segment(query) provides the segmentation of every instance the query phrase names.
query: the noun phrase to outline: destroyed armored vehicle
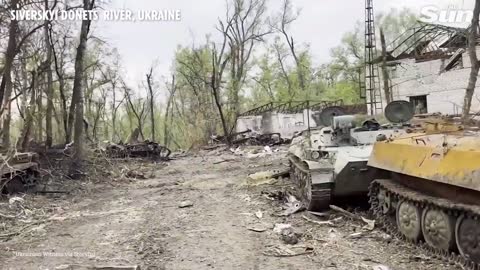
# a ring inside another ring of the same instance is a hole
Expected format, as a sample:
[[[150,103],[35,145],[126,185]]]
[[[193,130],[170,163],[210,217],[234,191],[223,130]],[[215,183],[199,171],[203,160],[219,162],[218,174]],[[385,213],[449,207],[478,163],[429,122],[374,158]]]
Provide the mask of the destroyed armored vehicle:
[[[35,185],[40,175],[39,168],[38,155],[35,153],[17,153],[10,155],[0,154],[1,165],[0,166],[0,190],[2,194],[12,194],[24,192],[29,188]]]
[[[136,142],[124,144],[122,143],[117,144],[111,143],[106,148],[106,152],[109,157],[114,158],[151,158],[164,160],[168,160],[171,153],[171,150],[166,147],[154,142],[148,141],[141,142]]]
[[[480,133],[474,127],[472,130],[446,118],[436,120],[432,119],[425,121],[421,130],[389,140],[376,142],[368,162],[369,167],[380,172],[370,186],[370,202],[372,211],[376,219],[388,232],[431,252],[464,269],[480,269]]]
[[[290,177],[296,184],[298,188],[298,194],[307,209],[316,211],[327,209],[333,200],[343,198],[352,198],[356,196],[367,196],[369,186],[376,174],[375,168],[366,167],[374,143],[378,140],[389,140],[406,132],[406,128],[401,119],[394,124],[381,125],[374,119],[362,121],[360,115],[344,115],[344,110],[340,107],[329,107],[319,113],[311,116],[318,126],[304,131],[292,140],[288,155],[290,163]],[[387,107],[386,111],[395,111],[396,106],[394,102]],[[413,115],[413,109],[408,113]]]

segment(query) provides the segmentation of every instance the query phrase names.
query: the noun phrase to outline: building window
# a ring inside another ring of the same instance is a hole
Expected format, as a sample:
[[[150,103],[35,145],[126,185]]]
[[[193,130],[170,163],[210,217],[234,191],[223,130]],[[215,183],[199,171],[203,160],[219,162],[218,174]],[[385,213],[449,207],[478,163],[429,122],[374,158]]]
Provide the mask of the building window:
[[[427,95],[423,95],[419,96],[411,96],[410,98],[410,102],[413,106],[415,109],[415,114],[424,114],[428,113]]]

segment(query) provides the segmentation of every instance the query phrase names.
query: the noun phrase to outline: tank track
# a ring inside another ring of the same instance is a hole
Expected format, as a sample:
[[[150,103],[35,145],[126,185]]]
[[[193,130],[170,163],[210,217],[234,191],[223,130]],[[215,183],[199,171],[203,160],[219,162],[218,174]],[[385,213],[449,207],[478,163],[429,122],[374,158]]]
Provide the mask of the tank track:
[[[300,198],[304,206],[307,210],[314,211],[318,211],[328,209],[331,203],[332,191],[331,187],[326,188],[325,185],[317,184],[318,185],[312,184],[312,179],[310,170],[303,165],[294,158],[290,158],[290,175],[292,180],[297,187],[297,194]]]
[[[417,192],[406,187],[391,180],[375,180],[370,184],[369,200],[372,211],[378,226],[382,228],[387,233],[406,242],[412,250],[420,250],[433,257],[440,259],[449,264],[468,270],[480,270],[480,264],[466,258],[457,253],[437,249],[430,246],[423,239],[417,242],[407,239],[398,229],[396,223],[395,218],[385,214],[383,212],[378,199],[378,195],[380,190],[388,192],[392,199],[397,202],[404,200],[411,203],[421,209],[425,209],[431,207],[445,211],[449,215],[456,218],[463,215],[480,219],[480,208],[475,206],[459,204],[453,203],[447,200],[430,196]]]

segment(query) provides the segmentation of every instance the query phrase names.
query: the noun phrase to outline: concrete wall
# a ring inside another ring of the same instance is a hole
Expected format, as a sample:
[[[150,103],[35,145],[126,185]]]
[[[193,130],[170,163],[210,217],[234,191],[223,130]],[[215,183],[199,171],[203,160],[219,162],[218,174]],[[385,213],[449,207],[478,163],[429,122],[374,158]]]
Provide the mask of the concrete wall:
[[[302,113],[292,114],[287,114],[272,112],[268,112],[258,116],[250,116],[240,117],[237,121],[236,131],[241,132],[248,129],[262,134],[271,133],[280,133],[283,138],[293,138],[294,133],[308,129],[308,124],[312,127],[316,127],[316,124],[312,117],[313,112],[305,109]]]
[[[423,95],[427,95],[428,113],[440,112],[446,114],[459,114],[463,105],[463,101],[466,85],[467,87],[470,71],[470,62],[468,53],[463,53],[462,57],[463,63],[463,67],[458,67],[440,74],[440,71],[449,60],[434,60],[425,62],[415,63],[415,59],[409,59],[401,60],[401,64],[391,70],[392,77],[393,95],[395,100],[405,100],[409,101],[409,97]],[[480,79],[477,83],[477,88],[472,103],[472,113],[480,112]],[[480,48],[477,48],[477,54],[480,54]]]

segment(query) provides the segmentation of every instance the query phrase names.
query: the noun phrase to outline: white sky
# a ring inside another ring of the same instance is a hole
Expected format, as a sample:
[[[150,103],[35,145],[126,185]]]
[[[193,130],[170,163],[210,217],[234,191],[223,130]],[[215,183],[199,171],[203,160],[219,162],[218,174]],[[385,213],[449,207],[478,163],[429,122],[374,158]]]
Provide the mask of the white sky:
[[[118,49],[129,81],[136,84],[143,80],[146,72],[154,60],[158,61],[157,77],[168,76],[175,50],[179,44],[187,46],[194,42],[198,44],[205,41],[205,35],[216,31],[214,27],[219,17],[224,17],[225,7],[225,0],[112,0],[112,4],[104,9],[113,9],[126,8],[133,11],[159,9],[179,9],[182,13],[182,20],[178,22],[97,22],[95,35],[99,36]],[[353,29],[357,20],[364,20],[365,12],[363,0],[292,0],[295,7],[301,9],[301,14],[291,31],[297,43],[309,43],[315,63],[323,63],[329,61],[329,49],[339,44],[344,33]],[[445,9],[453,6],[460,9],[472,9],[475,0],[374,0],[376,13],[396,8],[408,7],[418,14],[424,6],[434,6]],[[275,13],[279,11],[280,0],[269,0],[269,13]]]

